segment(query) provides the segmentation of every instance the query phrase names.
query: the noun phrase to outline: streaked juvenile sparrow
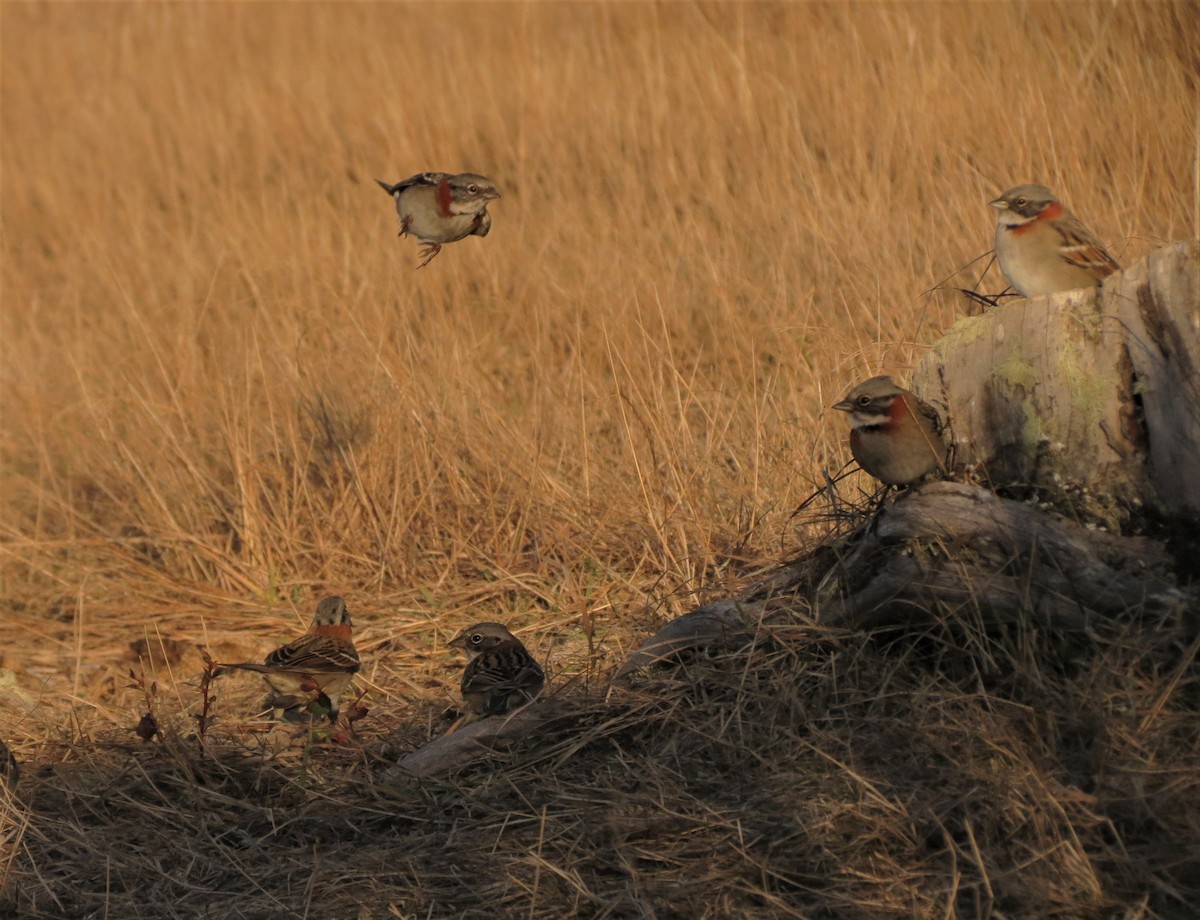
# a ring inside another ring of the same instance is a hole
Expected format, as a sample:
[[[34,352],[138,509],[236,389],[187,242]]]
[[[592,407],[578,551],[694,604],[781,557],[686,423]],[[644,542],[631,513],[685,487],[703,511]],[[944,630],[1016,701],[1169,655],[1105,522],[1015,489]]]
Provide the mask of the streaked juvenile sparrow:
[[[451,174],[439,172],[424,172],[392,185],[377,179],[377,183],[396,201],[401,237],[413,233],[423,246],[418,254],[424,259],[417,268],[424,267],[437,255],[443,244],[460,240],[470,235],[487,236],[493,220],[487,210],[488,201],[501,197],[491,179],[473,173]]]
[[[1011,188],[988,204],[997,210],[995,251],[1001,271],[1012,286],[1024,297],[1094,286],[1120,267],[1090,230],[1058,201],[1046,186],[1026,184]]]
[[[545,681],[543,669],[520,642],[501,623],[486,622],[469,626],[448,644],[464,651],[469,658],[460,684],[464,700],[469,711],[467,722],[494,715],[503,715],[532,700],[542,691]]]
[[[858,385],[832,408],[849,413],[851,453],[861,468],[887,485],[909,484],[945,464],[946,449],[941,437],[941,423],[935,410],[912,393],[898,386],[887,376],[876,376]]]
[[[221,665],[214,676],[218,676],[233,668],[260,673],[270,689],[267,703],[271,708],[284,710],[283,717],[288,721],[304,721],[308,719],[310,705],[317,701],[322,707],[327,705],[330,722],[337,722],[339,698],[360,667],[360,659],[352,639],[352,621],[343,599],[337,596],[329,596],[319,602],[310,628],[304,635],[268,654],[263,663],[237,663]]]

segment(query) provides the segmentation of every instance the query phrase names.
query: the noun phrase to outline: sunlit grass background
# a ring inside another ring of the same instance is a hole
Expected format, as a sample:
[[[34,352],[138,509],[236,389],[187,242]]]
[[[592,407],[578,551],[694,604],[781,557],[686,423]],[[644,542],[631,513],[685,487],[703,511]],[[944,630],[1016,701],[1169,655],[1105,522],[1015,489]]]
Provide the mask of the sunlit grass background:
[[[906,372],[968,305],[950,289],[978,283],[991,245],[990,197],[1018,181],[1046,182],[1129,264],[1165,241],[1197,235],[1197,83],[1200,37],[1196,4],[569,5],[565,4],[6,4],[2,8],[0,150],[3,259],[0,661],[14,694],[0,715],[4,733],[24,759],[94,718],[133,726],[142,699],[125,689],[131,641],[157,635],[256,656],[303,627],[321,594],[342,593],[358,620],[374,702],[400,718],[413,694],[452,699],[455,675],[439,651],[453,630],[474,619],[504,619],[569,671],[586,611],[615,655],[646,636],[648,628],[799,548],[808,535],[792,510],[848,458],[844,423],[826,408],[864,376]],[[486,173],[501,189],[490,237],[453,244],[418,272],[415,241],[397,239],[394,207],[374,183],[431,169]],[[175,664],[180,685],[199,669],[193,651]],[[387,656],[421,684],[378,671]],[[981,289],[1003,287],[992,268]]]

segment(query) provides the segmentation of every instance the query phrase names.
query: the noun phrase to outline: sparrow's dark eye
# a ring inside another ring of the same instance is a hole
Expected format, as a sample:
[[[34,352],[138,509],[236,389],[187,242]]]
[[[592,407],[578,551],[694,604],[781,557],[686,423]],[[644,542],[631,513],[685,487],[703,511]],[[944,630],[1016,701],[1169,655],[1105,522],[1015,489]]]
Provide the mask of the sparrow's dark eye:
[[[482,642],[484,638],[482,634],[473,634],[470,640],[473,645],[478,645]]]
[[[467,189],[468,193],[473,195],[478,193],[479,189],[477,185],[473,184],[470,184]]]
[[[871,397],[864,395],[859,397],[858,402],[859,405],[865,407],[871,404]]]
[[[1022,197],[1017,199],[1015,203],[1016,207],[1020,208],[1026,206],[1027,202],[1028,204],[1027,199]]]

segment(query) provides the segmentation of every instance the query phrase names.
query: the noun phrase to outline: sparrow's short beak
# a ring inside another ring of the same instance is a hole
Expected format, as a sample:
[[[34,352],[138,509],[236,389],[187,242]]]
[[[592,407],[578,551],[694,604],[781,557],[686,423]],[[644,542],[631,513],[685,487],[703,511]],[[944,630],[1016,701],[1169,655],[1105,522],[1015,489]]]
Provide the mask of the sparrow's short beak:
[[[501,197],[501,194],[496,190],[494,189],[485,194],[485,198],[488,200],[497,199]]]
[[[1008,203],[1002,198],[998,198],[989,202],[989,206],[998,210],[1004,210],[1008,209]]]
[[[835,410],[848,412],[853,410],[853,404],[846,400],[844,400],[830,407]]]

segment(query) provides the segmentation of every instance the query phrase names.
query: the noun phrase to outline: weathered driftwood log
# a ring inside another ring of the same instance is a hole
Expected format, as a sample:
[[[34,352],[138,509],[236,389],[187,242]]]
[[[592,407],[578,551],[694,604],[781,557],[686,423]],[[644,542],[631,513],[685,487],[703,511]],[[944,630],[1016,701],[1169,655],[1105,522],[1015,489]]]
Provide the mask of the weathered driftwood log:
[[[937,342],[913,374],[913,391],[947,410],[954,444],[953,469],[993,488],[1031,495],[1116,531],[1126,530],[1142,507],[1168,517],[1197,515],[1200,507],[1200,353],[1200,241],[1171,244],[1107,280],[1102,287],[1014,301],[958,323]],[[1080,628],[1133,611],[1163,612],[1186,604],[1189,597],[1171,586],[1169,558],[1161,546],[1143,538],[1123,538],[1074,524],[1044,508],[1008,501],[983,488],[943,483],[923,487],[885,509],[853,550],[833,570],[818,604],[822,623],[860,627],[900,623],[921,613],[967,611],[987,623],[1005,623],[1032,616],[1053,627]]]
[[[722,645],[749,635],[746,623],[748,598],[723,600],[703,606],[670,621],[630,655],[616,673],[614,681],[623,681],[633,674],[651,665],[677,661],[680,656],[697,649]]]
[[[1143,505],[1167,517],[1200,513],[1200,353],[1200,241],[1171,244],[1108,280],[1102,288],[1017,300],[954,325],[914,372],[913,390],[948,413],[955,446],[953,469],[991,487],[1032,494],[1119,531]],[[708,635],[713,612],[749,621],[773,601],[793,594],[796,607],[826,626],[859,628],[929,621],[930,616],[960,613],[993,625],[1031,618],[1054,628],[1079,629],[1135,611],[1161,613],[1196,603],[1193,596],[1172,586],[1171,561],[1162,545],[1142,537],[1122,537],[1076,524],[1048,509],[1002,498],[986,487],[931,482],[894,502],[827,563],[811,558],[782,568],[733,600],[713,603],[668,625],[629,660],[619,675],[727,633]],[[828,567],[818,590],[812,590],[814,563]],[[701,630],[686,621],[704,613]]]
[[[981,487],[951,482],[932,482],[918,488],[883,509],[842,560],[831,569],[817,596],[818,619],[826,625],[856,628],[927,623],[933,618],[959,615],[998,625],[1027,620],[1054,628],[1080,630],[1133,613],[1163,614],[1181,611],[1191,598],[1172,584],[1169,558],[1161,543],[1142,537],[1122,538],[1088,528],[1034,506],[1001,498]]]
[[[428,777],[466,766],[473,762],[500,754],[521,740],[544,732],[546,725],[564,714],[567,708],[562,702],[550,699],[539,699],[506,716],[494,716],[471,723],[457,731],[437,738],[401,758],[384,778],[389,780],[404,777]]]
[[[1085,510],[1117,529],[1125,526],[1140,504],[1167,515],[1200,512],[1200,351],[1200,241],[1173,243],[1107,279],[1103,287],[1015,300],[979,316],[961,319],[937,342],[913,372],[912,389],[929,402],[947,409],[955,447],[954,467],[994,487],[1033,486],[1043,495],[1088,492]]]

